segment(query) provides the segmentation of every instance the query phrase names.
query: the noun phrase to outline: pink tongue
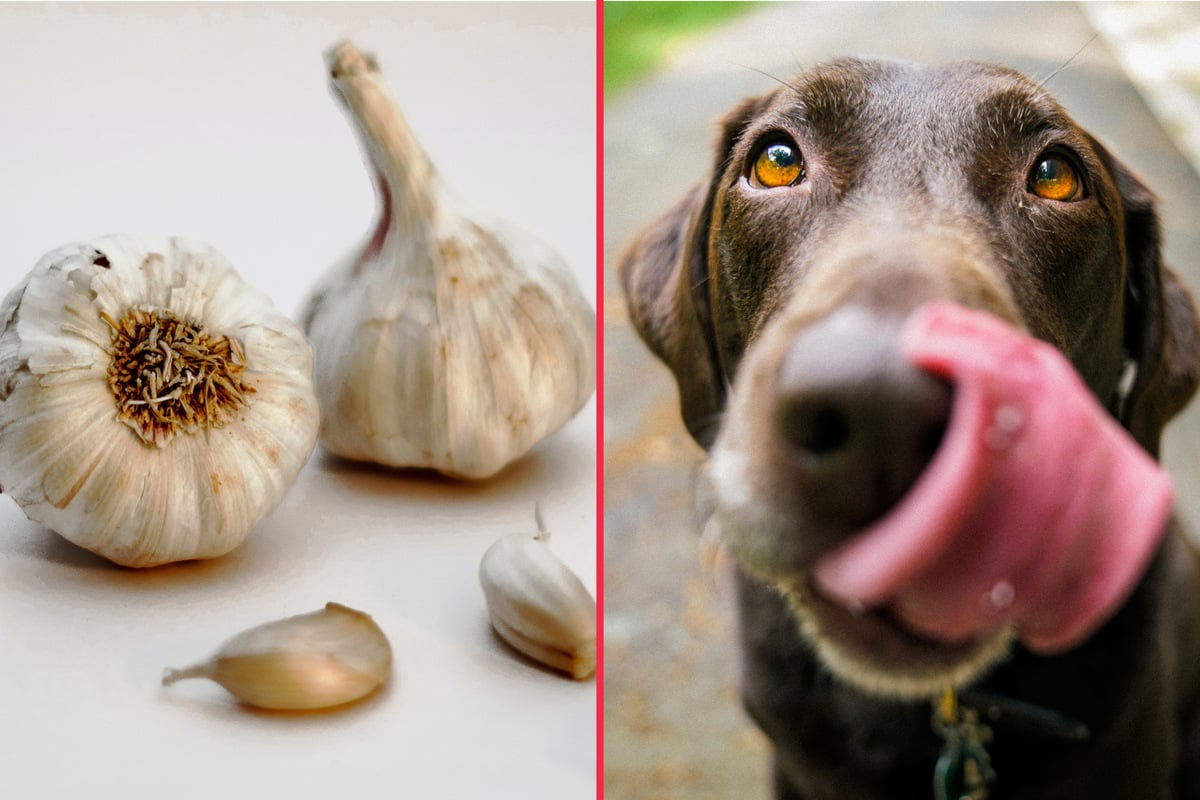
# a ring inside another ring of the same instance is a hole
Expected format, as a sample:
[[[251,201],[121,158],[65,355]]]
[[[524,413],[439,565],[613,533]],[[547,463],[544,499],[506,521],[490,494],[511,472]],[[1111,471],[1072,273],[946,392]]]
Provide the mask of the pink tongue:
[[[963,642],[1013,624],[1028,647],[1046,654],[1070,649],[1093,633],[1127,598],[1148,565],[1167,526],[1173,493],[1169,477],[1097,403],[1061,352],[1049,345],[1028,337],[994,317],[947,303],[931,303],[915,312],[902,332],[902,348],[916,366],[949,379],[955,385],[955,403],[947,432],[936,457],[901,504],[880,521],[819,561],[814,574],[822,593],[848,606],[887,607],[914,632],[946,642]]]

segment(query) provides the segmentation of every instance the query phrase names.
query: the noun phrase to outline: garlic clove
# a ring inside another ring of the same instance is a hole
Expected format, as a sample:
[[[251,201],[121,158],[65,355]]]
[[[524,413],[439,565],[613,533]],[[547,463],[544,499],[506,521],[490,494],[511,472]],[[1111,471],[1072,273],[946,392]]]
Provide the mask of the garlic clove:
[[[111,236],[55,249],[44,257],[0,305],[0,486],[34,519],[81,546],[121,564],[137,567],[223,555],[241,543],[260,519],[277,505],[313,451],[319,423],[312,384],[312,351],[300,331],[260,292],[247,285],[223,256],[206,244],[182,238],[161,239]]]
[[[369,615],[330,601],[322,610],[260,625],[233,637],[209,660],[183,669],[167,669],[162,680],[164,686],[189,678],[206,678],[218,683],[245,703],[263,708],[281,710],[313,710],[347,704],[364,697],[383,685],[390,676],[392,659],[391,647],[382,631]]]
[[[335,267],[316,285],[305,312],[305,327],[316,353],[315,379],[322,410],[321,440],[329,450],[344,457],[393,466],[431,468],[452,476],[477,479],[491,476],[560,428],[585,405],[595,386],[595,315],[563,259],[542,241],[469,207],[443,184],[388,92],[376,63],[347,41],[327,53],[334,93],[343,103],[359,133],[375,179],[380,208],[378,223],[362,245]]]
[[[479,577],[494,630],[512,647],[530,657],[578,680],[585,680],[594,676],[596,668],[596,602],[584,584],[548,547],[549,534],[542,530],[536,535],[511,535],[501,538],[485,552],[479,568]]]

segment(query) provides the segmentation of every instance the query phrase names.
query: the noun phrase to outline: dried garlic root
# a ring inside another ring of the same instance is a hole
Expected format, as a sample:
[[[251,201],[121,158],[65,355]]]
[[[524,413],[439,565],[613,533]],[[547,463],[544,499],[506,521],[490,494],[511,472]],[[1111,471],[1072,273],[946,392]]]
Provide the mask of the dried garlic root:
[[[479,568],[479,577],[494,629],[509,645],[528,656],[581,681],[593,677],[596,669],[596,602],[580,579],[548,547],[549,534],[543,525],[540,513],[535,513],[539,531],[536,535],[516,534],[501,538],[485,552]]]
[[[364,242],[322,279],[309,300],[303,324],[316,352],[316,386],[322,409],[321,443],[342,457],[400,467],[430,468],[455,477],[479,479],[491,476],[563,426],[585,405],[595,386],[595,315],[561,256],[530,235],[472,209],[445,186],[390,95],[375,61],[346,41],[327,53],[334,94],[342,101],[359,134],[376,182],[379,222]]]
[[[346,704],[364,697],[385,683],[390,675],[392,659],[391,648],[384,634],[369,615],[330,601],[323,610],[260,625],[233,637],[208,661],[182,669],[167,669],[162,680],[163,686],[191,678],[206,678],[218,683],[245,703],[263,708],[281,710],[313,710]]]
[[[235,548],[282,498],[315,447],[319,416],[312,384],[312,351],[300,330],[261,293],[244,282],[225,258],[211,246],[192,240],[109,236],[65,246],[46,254],[0,304],[0,484],[29,517],[77,544],[122,565],[140,567],[221,555]]]

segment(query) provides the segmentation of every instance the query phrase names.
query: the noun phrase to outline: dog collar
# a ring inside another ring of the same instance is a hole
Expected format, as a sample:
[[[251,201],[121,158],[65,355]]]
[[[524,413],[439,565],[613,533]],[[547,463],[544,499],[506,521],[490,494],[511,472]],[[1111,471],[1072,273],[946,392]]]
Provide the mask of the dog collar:
[[[989,722],[1009,722],[1028,733],[1075,742],[1085,741],[1091,735],[1087,725],[1056,712],[1030,703],[985,692],[969,691],[961,693],[948,686],[933,703],[932,726],[944,743],[934,771],[934,795],[937,800],[987,800],[988,786],[996,777],[986,747],[993,739],[992,727],[980,720],[980,711]]]
[[[935,732],[945,741],[935,766],[933,780],[935,800],[987,800],[988,785],[996,779],[986,747],[992,738],[992,729],[980,722],[978,712],[970,708],[960,708],[958,695],[954,687],[947,687],[933,705],[932,724]]]
[[[969,690],[960,693],[962,703],[978,710],[989,723],[1005,722],[1027,734],[1073,742],[1083,742],[1089,738],[1090,730],[1086,724],[1068,717],[1058,712],[1028,702],[983,691]]]

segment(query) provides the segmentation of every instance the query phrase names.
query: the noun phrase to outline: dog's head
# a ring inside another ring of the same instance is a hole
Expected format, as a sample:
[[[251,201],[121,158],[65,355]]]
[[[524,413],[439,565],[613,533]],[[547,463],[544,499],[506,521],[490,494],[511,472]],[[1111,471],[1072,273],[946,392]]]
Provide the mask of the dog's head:
[[[902,63],[841,60],[807,70],[768,95],[743,102],[724,119],[710,176],[635,241],[619,268],[635,326],[678,381],[684,422],[695,439],[711,452],[708,480],[724,540],[746,571],[788,590],[804,628],[835,670],[869,688],[909,695],[975,674],[1003,653],[1007,633],[951,644],[914,635],[882,613],[852,613],[808,590],[808,575],[819,557],[888,512],[906,494],[936,452],[951,406],[951,388],[902,359],[896,335],[911,311],[934,299],[987,311],[1062,350],[1095,396],[1148,452],[1156,455],[1162,428],[1194,393],[1200,361],[1196,317],[1188,291],[1160,261],[1158,224],[1150,191],[1037,84],[1012,70],[973,62],[926,68]]]

